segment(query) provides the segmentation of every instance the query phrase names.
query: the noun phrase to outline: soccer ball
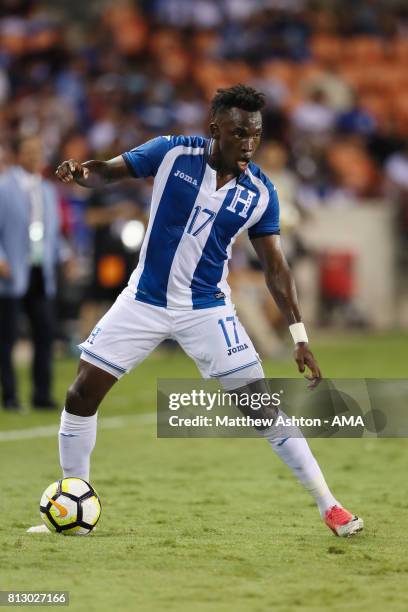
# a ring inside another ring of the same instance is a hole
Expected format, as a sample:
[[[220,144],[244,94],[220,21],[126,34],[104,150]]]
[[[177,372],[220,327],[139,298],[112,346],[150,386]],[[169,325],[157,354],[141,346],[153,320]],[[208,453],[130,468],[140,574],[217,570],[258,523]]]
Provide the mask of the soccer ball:
[[[41,516],[45,524],[50,531],[64,534],[65,535],[87,535],[94,529],[100,517],[101,507],[99,496],[90,484],[80,478],[68,477],[53,483],[49,485],[42,495],[40,502],[40,510]]]

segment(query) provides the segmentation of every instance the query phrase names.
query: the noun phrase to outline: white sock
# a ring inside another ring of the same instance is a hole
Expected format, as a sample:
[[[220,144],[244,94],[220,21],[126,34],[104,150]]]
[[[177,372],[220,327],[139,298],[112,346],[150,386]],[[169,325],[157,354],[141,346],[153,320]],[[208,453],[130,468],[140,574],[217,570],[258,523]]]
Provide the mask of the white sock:
[[[316,501],[319,511],[322,517],[324,516],[326,511],[335,505],[339,506],[341,505],[333,496],[326,482],[318,464],[312,453],[306,440],[298,428],[290,428],[291,437],[282,436],[282,430],[272,428],[263,434],[264,435],[276,453],[287,466]],[[283,412],[279,410],[279,414],[287,418]],[[295,432],[298,437],[292,437]]]
[[[59,434],[59,444],[60,462],[63,472],[64,477],[80,477],[89,483],[90,456],[95,445],[96,440],[97,420],[97,414],[87,417],[77,416],[65,411],[65,407],[61,414],[61,420]]]

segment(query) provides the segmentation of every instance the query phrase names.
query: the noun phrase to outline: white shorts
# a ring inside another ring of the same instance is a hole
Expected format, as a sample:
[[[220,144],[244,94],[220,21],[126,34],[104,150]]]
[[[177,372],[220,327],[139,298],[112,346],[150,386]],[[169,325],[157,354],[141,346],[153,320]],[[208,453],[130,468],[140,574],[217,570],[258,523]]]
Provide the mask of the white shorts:
[[[87,339],[79,346],[82,351],[81,358],[89,362],[119,378],[143,361],[163,340],[168,339],[176,340],[186,354],[194,360],[203,378],[217,378],[230,377],[254,380],[264,377],[259,357],[251,341],[239,320],[232,304],[213,308],[188,311],[172,310],[143,303],[135,300],[133,292],[127,287],[118,297],[113,305],[97,324]]]

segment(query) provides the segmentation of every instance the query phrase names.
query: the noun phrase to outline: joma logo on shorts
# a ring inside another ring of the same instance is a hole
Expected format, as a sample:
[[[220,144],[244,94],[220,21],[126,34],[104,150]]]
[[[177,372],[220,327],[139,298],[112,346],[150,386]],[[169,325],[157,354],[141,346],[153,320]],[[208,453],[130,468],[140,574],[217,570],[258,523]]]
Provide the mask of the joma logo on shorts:
[[[248,349],[248,345],[245,343],[244,343],[228,349],[227,352],[228,356],[229,355],[240,352],[246,349]]]
[[[195,186],[198,186],[198,184],[197,180],[190,176],[179,170],[177,170],[174,174],[174,176],[184,180],[189,183]]]

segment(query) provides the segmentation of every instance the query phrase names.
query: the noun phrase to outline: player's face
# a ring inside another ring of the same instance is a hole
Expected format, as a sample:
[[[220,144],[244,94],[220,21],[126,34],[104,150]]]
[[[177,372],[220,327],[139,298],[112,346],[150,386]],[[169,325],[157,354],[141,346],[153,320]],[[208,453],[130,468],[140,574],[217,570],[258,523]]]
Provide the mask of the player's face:
[[[250,112],[237,108],[233,108],[224,113],[220,113],[210,125],[211,135],[216,140],[221,161],[224,166],[235,171],[243,172],[254,154],[260,142],[262,130],[262,117],[260,112]]]

